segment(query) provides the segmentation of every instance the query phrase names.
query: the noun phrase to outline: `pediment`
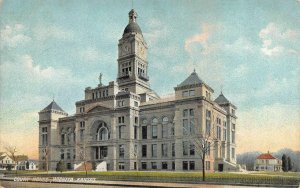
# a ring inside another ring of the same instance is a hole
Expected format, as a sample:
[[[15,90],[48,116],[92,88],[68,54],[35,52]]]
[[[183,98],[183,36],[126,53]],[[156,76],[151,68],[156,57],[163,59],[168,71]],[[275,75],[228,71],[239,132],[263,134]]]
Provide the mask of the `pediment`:
[[[92,107],[90,110],[89,109],[87,113],[91,113],[98,112],[107,111],[111,109],[103,106],[94,106],[96,107]]]

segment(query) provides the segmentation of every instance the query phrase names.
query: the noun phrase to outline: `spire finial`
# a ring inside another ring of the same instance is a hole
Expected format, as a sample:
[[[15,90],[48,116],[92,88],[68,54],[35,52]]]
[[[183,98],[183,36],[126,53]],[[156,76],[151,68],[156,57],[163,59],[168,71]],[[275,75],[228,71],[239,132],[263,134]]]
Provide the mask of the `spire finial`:
[[[55,94],[52,95],[53,102],[54,102],[55,96]]]
[[[223,89],[223,85],[221,85],[221,94],[224,94],[222,93]]]
[[[99,85],[102,86],[102,73],[101,72],[98,78],[99,80]]]
[[[195,74],[196,72],[195,67],[193,71]]]
[[[137,14],[135,10],[133,8],[129,13],[129,23],[136,22]]]

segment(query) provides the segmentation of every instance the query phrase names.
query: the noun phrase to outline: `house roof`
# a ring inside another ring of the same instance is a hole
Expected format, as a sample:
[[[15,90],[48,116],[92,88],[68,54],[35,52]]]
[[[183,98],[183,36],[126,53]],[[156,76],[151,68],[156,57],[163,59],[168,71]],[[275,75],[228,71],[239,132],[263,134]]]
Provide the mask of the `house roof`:
[[[277,159],[269,153],[264,153],[266,154],[262,154],[257,157],[257,159]]]
[[[199,77],[197,73],[194,71],[195,72],[191,73],[192,74],[181,83],[176,87],[179,87],[185,86],[189,85],[200,84],[204,83]]]
[[[47,107],[42,110],[43,111],[54,110],[62,112],[66,112],[53,100]]]

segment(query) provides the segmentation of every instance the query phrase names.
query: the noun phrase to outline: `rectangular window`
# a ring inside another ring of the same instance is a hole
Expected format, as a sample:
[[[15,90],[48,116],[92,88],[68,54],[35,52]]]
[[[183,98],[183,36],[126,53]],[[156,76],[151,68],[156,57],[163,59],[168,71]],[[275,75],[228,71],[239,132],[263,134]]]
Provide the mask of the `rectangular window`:
[[[190,109],[189,112],[190,110],[190,114],[188,114],[192,117],[194,117],[194,109]]]
[[[189,133],[188,120],[189,119],[183,119],[183,135],[188,135]]]
[[[80,129],[80,141],[82,142],[84,139],[84,129]]]
[[[183,154],[184,156],[188,155],[189,151],[189,142],[188,141],[184,141],[183,144]]]
[[[175,162],[173,160],[172,165],[172,170],[175,170]]]
[[[225,128],[223,131],[223,138],[225,142],[227,138],[226,130]]]
[[[120,116],[122,117],[118,117],[119,124],[120,123],[124,123],[125,121],[125,120],[124,116]]]
[[[232,159],[235,159],[235,148],[232,148]]]
[[[190,154],[191,156],[195,155],[195,145],[191,143],[190,146]]]
[[[155,139],[157,138],[157,125],[152,125],[152,138]]]
[[[210,170],[210,161],[205,161],[205,168],[206,170]]]
[[[189,161],[189,169],[191,170],[195,170],[195,162],[193,161]]]
[[[162,137],[165,138],[168,136],[168,125],[167,124],[163,124],[162,127]]]
[[[65,150],[61,149],[61,154],[60,152],[61,156],[62,161],[64,158],[64,151]]]
[[[138,107],[138,102],[136,101],[134,101],[134,106],[137,107]]]
[[[206,152],[209,157],[210,155],[210,142],[208,142],[207,145],[207,152]]]
[[[232,143],[235,143],[235,131],[232,131]]]
[[[141,165],[143,170],[146,170],[147,168],[147,162],[142,162],[141,164],[143,165]]]
[[[134,126],[134,139],[137,139],[137,135],[138,131],[137,132],[138,128],[137,126]]]
[[[70,149],[67,149],[67,159],[71,159],[71,156]]]
[[[73,149],[73,159],[77,158],[76,157],[76,151],[77,150]]]
[[[119,139],[124,139],[125,137],[125,125],[121,125],[120,127],[119,125]]]
[[[61,144],[64,145],[65,143],[65,134],[61,134]]]
[[[119,170],[124,170],[125,169],[125,165],[124,162],[119,162]]]
[[[172,143],[172,157],[175,157],[175,143]]]
[[[124,145],[119,145],[119,156],[120,158],[124,158]]]
[[[184,96],[182,97],[186,97],[189,96],[189,92],[187,91],[183,91],[182,95]]]
[[[189,90],[189,96],[194,96],[195,94],[195,90]]]
[[[166,162],[162,162],[162,169],[167,170],[168,168],[168,163]]]
[[[188,117],[188,110],[186,109],[184,110],[183,111],[183,117]]]
[[[142,157],[147,157],[147,145],[142,145]]]
[[[108,147],[106,146],[100,146],[100,159],[105,159],[103,158],[107,157],[108,151]]]
[[[183,161],[182,164],[182,169],[184,170],[188,170],[188,161]]]
[[[151,162],[151,165],[152,169],[157,169],[157,163],[155,162]]]
[[[221,127],[219,126],[217,126],[217,139],[220,140],[221,140]]]
[[[206,133],[209,137],[211,133],[211,127],[210,120],[208,119],[206,119]]]
[[[190,134],[196,133],[195,132],[195,121],[192,117],[192,119],[190,119],[190,124],[189,128]]]
[[[138,117],[135,117],[135,123],[137,126],[138,122]]]
[[[162,144],[162,157],[167,157],[168,155],[168,145],[166,144]]]
[[[147,126],[142,126],[142,139],[147,139]]]
[[[152,157],[157,157],[157,145],[156,144],[152,144]]]
[[[47,135],[48,134],[44,133],[42,135],[42,145],[47,145]]]

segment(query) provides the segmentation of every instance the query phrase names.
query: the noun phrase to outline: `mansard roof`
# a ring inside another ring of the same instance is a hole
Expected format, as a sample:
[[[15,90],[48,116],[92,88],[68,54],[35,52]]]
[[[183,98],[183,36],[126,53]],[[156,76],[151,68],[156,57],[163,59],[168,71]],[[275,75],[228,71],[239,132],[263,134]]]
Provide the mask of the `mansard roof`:
[[[226,104],[231,102],[224,96],[222,92],[221,93],[215,100],[216,103],[221,104]]]
[[[204,83],[199,77],[197,73],[194,71],[192,74],[181,83],[176,87],[188,86],[189,85],[202,84]]]
[[[66,113],[65,112],[65,111],[53,100],[47,107],[42,110],[43,111],[55,110],[58,111]]]

